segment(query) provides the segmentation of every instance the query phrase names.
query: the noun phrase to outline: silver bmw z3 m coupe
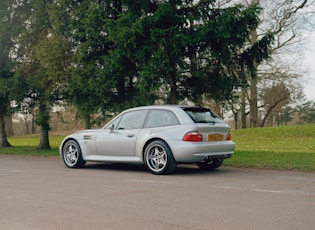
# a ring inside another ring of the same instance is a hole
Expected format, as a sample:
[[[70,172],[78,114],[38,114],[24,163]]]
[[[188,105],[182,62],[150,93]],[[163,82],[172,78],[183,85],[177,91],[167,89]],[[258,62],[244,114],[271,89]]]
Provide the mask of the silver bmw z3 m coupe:
[[[235,143],[231,140],[230,127],[219,117],[209,109],[200,107],[173,105],[161,105],[159,106],[147,106],[132,108],[124,111],[115,117],[101,129],[82,130],[69,135],[65,137],[60,146],[60,156],[63,160],[66,166],[70,168],[79,168],[84,166],[86,161],[103,162],[144,164],[149,171],[154,174],[171,174],[176,168],[178,164],[195,163],[201,170],[212,170],[218,168],[222,163],[224,159],[231,157],[234,151]]]

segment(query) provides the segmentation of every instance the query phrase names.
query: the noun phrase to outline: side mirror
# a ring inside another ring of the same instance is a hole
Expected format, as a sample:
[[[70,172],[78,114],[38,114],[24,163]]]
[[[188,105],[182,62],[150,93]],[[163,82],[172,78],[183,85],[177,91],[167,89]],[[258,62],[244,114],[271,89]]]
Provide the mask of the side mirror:
[[[112,124],[110,128],[110,132],[113,132],[114,130],[114,124]]]

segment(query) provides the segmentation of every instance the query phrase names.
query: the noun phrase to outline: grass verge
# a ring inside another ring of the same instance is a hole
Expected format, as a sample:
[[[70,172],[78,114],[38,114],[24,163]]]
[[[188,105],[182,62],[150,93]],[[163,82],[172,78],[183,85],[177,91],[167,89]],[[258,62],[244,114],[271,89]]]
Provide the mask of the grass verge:
[[[224,161],[224,165],[236,167],[256,168],[265,169],[287,170],[308,171],[315,172],[315,125],[301,125],[299,126],[293,126],[271,127],[246,129],[232,130],[232,138],[236,145],[235,153],[233,154],[231,158]],[[50,136],[50,140],[51,150],[35,150],[39,143],[39,139],[38,135],[33,135],[31,136],[13,137],[8,139],[10,143],[16,147],[8,148],[0,148],[0,154],[19,154],[26,155],[49,156],[59,156],[58,147],[65,136]]]
[[[51,150],[36,150],[36,149],[39,144],[39,136],[37,135],[29,135],[31,136],[26,136],[12,137],[8,138],[9,143],[14,147],[4,148],[0,148],[0,154],[11,154],[24,155],[45,156],[59,156],[59,151],[58,149],[61,142],[64,137],[65,136],[50,136],[49,140],[51,146]]]
[[[287,170],[310,171],[315,171],[315,125],[310,125],[288,126],[258,128],[235,130],[232,131],[232,138],[236,144],[235,152],[232,156],[232,158],[225,161],[223,165],[227,165],[237,167],[243,167],[267,169]]]

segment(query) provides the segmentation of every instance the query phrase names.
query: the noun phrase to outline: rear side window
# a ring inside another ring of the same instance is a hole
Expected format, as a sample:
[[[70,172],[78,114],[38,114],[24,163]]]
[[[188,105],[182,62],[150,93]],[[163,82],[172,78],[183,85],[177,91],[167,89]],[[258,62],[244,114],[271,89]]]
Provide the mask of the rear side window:
[[[193,107],[191,108],[185,108],[183,109],[192,119],[195,123],[218,123],[222,122],[221,118],[210,110],[205,108]]]
[[[173,112],[166,110],[152,110],[150,113],[146,126],[148,128],[157,127],[174,125],[178,125],[179,123],[176,117],[173,113]]]

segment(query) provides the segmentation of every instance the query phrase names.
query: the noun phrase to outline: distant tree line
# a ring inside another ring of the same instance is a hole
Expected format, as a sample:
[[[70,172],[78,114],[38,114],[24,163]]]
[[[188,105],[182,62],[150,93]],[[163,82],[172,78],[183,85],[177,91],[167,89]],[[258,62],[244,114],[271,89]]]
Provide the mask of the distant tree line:
[[[26,114],[37,113],[34,121],[40,128],[40,141],[38,149],[49,149],[50,113],[56,106],[74,106],[78,118],[83,119],[86,128],[128,107],[158,103],[192,103],[196,105],[205,105],[210,101],[233,112],[237,116],[242,113],[242,127],[246,127],[246,116],[250,113],[251,127],[256,127],[258,120],[259,85],[263,68],[280,45],[291,41],[282,41],[279,37],[287,26],[289,20],[312,1],[283,1],[291,4],[281,6],[288,12],[278,21],[279,27],[260,29],[264,10],[259,1],[226,1],[212,0],[202,1],[174,0],[28,0],[7,0],[0,3],[0,146],[5,147],[9,146],[6,135],[4,118],[16,111]],[[287,84],[279,81],[269,87],[270,92],[263,97],[266,117],[270,116],[278,105],[290,99]],[[278,92],[282,89],[278,101],[269,100],[267,96],[274,91]]]

